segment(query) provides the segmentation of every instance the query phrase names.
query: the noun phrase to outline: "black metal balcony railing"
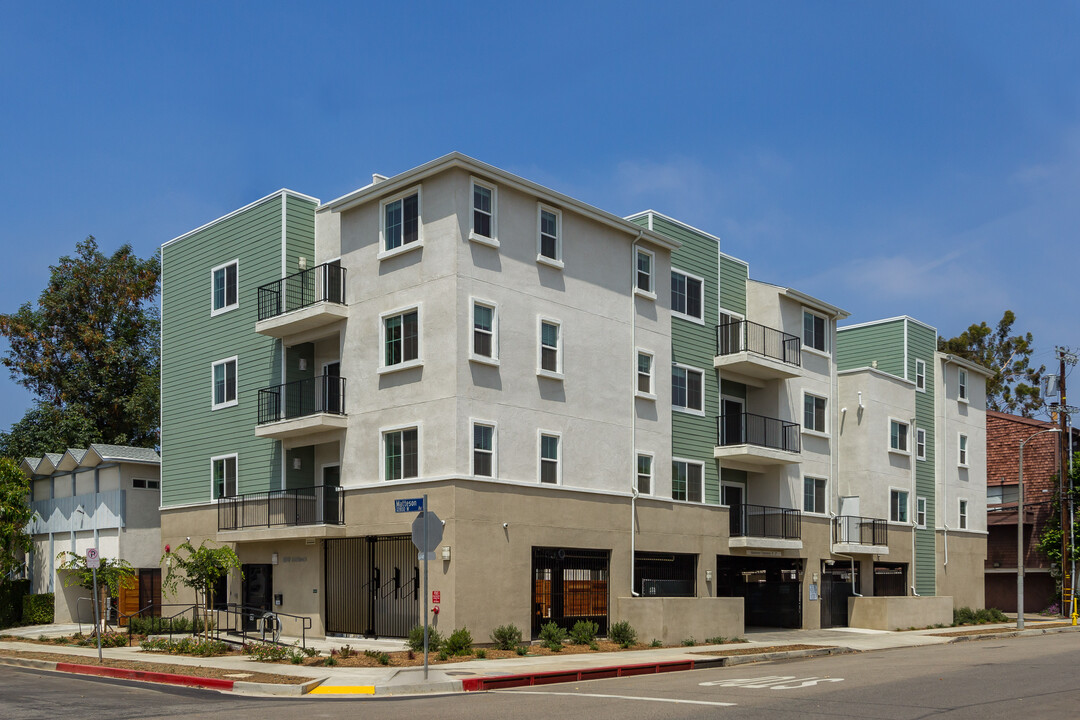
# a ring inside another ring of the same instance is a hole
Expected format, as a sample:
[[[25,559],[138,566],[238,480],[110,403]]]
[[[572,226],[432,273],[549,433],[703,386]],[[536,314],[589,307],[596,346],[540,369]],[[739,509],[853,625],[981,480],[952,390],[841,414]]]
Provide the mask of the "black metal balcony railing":
[[[796,509],[746,504],[741,504],[730,507],[730,537],[748,537],[796,540],[801,538],[801,512]]]
[[[274,317],[312,305],[318,302],[330,302],[338,304],[345,304],[345,288],[346,270],[337,263],[320,265],[291,275],[258,288],[258,319],[263,320]]]
[[[314,486],[302,488],[255,493],[218,498],[218,530],[233,530],[262,527],[313,525],[317,524],[344,525],[344,494],[338,486]]]
[[[795,366],[801,366],[801,339],[797,336],[747,320],[735,320],[717,326],[717,355],[723,356],[745,351],[780,361]]]
[[[750,413],[721,414],[718,419],[718,446],[729,446],[746,444],[797,453],[801,451],[800,424]]]
[[[834,528],[834,543],[839,543],[881,546],[887,546],[887,521],[882,519],[853,516],[839,516],[835,519]]]
[[[345,378],[325,375],[292,382],[259,390],[258,409],[258,425],[321,413],[345,415]]]

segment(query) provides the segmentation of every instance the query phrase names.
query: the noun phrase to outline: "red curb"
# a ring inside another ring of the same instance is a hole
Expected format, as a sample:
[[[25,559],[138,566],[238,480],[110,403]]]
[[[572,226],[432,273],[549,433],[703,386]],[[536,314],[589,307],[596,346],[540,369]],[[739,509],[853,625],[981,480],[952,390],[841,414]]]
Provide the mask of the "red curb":
[[[125,679],[140,680],[159,683],[208,688],[223,690],[232,690],[235,681],[222,679],[198,677],[167,673],[124,669],[99,666],[91,666],[58,662],[55,670],[71,673]]]
[[[469,692],[580,681],[681,671],[695,669],[695,660],[656,663],[599,667],[580,670],[545,672],[462,679],[463,691]]]

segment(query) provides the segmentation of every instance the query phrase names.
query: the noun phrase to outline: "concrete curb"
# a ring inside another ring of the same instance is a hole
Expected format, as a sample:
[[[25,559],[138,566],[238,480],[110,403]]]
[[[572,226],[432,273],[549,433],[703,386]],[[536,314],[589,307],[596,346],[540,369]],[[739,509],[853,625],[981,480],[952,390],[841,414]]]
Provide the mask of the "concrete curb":
[[[271,695],[281,697],[299,697],[307,694],[325,682],[329,678],[319,678],[300,684],[261,683],[242,681],[234,681],[232,689],[233,693],[248,695]]]
[[[950,637],[946,637],[949,643],[963,642],[968,641],[994,639],[1000,639],[1051,634],[1057,634],[1069,632],[1076,632],[1080,631],[1080,626],[1068,626],[1070,627],[1047,628],[1026,628],[1023,630],[1014,630],[1009,632],[985,633]],[[945,637],[940,634],[935,637]]]

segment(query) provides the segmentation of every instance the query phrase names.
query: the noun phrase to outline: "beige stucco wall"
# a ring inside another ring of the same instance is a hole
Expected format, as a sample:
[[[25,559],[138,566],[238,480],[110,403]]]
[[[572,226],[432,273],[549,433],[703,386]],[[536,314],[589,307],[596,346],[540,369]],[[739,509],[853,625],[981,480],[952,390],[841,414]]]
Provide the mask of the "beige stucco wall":
[[[848,599],[849,626],[853,627],[882,630],[898,630],[912,627],[921,628],[936,625],[952,625],[953,598],[947,596],[921,597],[907,597],[852,597]]]
[[[740,637],[744,631],[744,611],[742,598],[660,598],[618,597],[613,600],[614,616],[621,620],[628,621],[637,633],[638,641],[647,643],[656,638],[666,645],[678,645],[684,640],[692,638],[699,642],[719,636],[729,638]]]
[[[987,536],[983,533],[948,531],[948,566],[945,565],[945,540],[943,531],[937,531],[937,566],[936,579],[937,595],[953,596],[956,608],[967,607],[978,609],[985,607],[985,575],[984,568],[986,556]]]

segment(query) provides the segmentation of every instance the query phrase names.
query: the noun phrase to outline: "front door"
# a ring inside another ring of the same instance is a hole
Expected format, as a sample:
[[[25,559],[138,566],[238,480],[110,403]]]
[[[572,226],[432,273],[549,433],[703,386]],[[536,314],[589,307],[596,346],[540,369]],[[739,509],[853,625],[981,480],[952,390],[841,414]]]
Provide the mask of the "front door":
[[[321,492],[321,502],[319,508],[320,514],[316,522],[322,523],[337,524],[341,521],[339,509],[340,465],[322,465],[319,481],[324,488]]]
[[[328,413],[339,414],[343,413],[343,402],[340,379],[340,361],[335,361],[324,365],[324,403],[323,410]]]
[[[721,444],[724,446],[744,444],[746,441],[744,428],[743,401],[723,398],[721,404]]]
[[[242,595],[244,629],[250,631],[257,630],[262,615],[272,609],[272,564],[244,564],[241,569],[243,574]]]
[[[821,628],[842,627],[848,627],[848,599],[854,595],[854,588],[858,583],[858,565],[853,571],[850,565],[826,565],[823,560],[821,579],[820,601],[821,609]]]

